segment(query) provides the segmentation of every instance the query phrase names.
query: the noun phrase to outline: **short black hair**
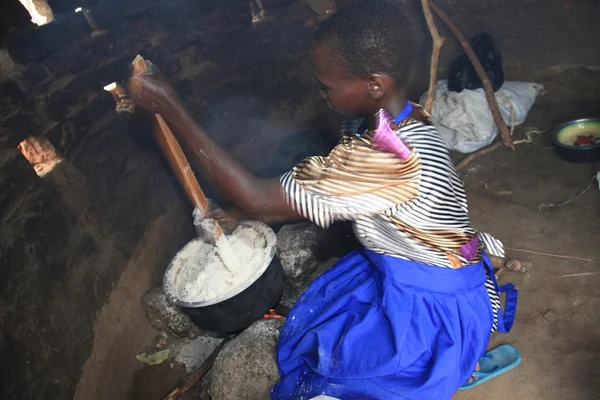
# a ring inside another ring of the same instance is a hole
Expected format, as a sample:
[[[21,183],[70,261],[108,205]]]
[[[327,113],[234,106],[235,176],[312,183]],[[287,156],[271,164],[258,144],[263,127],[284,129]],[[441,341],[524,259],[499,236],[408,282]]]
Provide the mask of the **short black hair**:
[[[314,37],[314,44],[324,43],[332,47],[337,52],[337,60],[352,77],[364,77],[372,73],[385,73],[395,79],[398,84],[403,86],[407,83],[415,54],[415,44],[414,33],[407,16],[397,4],[382,0],[361,0],[347,6],[334,14],[320,25]]]

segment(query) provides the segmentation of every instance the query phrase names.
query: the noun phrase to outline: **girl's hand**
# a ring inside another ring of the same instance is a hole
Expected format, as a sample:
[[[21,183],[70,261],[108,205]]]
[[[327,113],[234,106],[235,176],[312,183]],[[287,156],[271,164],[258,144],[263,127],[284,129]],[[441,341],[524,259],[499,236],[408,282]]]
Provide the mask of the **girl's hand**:
[[[209,201],[209,211],[207,217],[214,219],[226,228],[232,228],[236,226],[240,220],[251,220],[258,221],[269,224],[270,223],[276,223],[293,221],[295,219],[288,216],[250,216],[241,211],[240,209],[234,206],[229,206],[224,209],[218,206],[215,202]]]
[[[214,219],[215,220],[226,229],[233,228],[236,226],[238,221],[246,219],[246,217],[243,212],[236,207],[232,205],[227,205],[224,209],[216,203],[209,199],[209,209],[205,217],[206,218]]]
[[[177,99],[177,94],[169,82],[165,78],[158,74],[154,74],[134,72],[130,78],[128,90],[131,98],[137,106],[156,113],[160,113],[169,104]]]

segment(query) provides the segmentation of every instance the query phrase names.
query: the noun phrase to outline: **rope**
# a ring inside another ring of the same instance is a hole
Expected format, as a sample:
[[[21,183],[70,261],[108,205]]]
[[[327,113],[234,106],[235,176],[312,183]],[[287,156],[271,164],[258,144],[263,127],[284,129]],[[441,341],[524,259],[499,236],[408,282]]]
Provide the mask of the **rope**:
[[[549,208],[560,207],[570,203],[576,200],[586,193],[592,186],[595,179],[598,179],[597,175],[593,177],[592,177],[588,186],[580,193],[576,196],[562,203],[556,205],[554,204],[543,204],[538,207],[538,212],[541,212],[542,207],[543,208]]]

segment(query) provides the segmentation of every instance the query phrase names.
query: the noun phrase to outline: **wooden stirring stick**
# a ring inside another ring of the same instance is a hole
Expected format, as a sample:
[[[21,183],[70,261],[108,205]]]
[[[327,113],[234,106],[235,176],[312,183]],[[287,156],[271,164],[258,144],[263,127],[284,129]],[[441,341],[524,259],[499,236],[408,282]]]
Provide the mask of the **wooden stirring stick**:
[[[230,246],[218,222],[211,218],[206,218],[209,208],[208,202],[180,145],[163,117],[155,112],[153,116],[155,124],[155,138],[158,143],[170,166],[198,213],[198,221],[194,221],[198,234],[204,234],[209,241],[215,244],[226,268],[231,272],[237,267],[239,261]],[[111,92],[117,102],[118,112],[120,105],[122,111],[133,112],[133,107],[122,107],[128,101],[127,91],[121,86],[115,83],[106,86],[105,90]],[[147,67],[144,59],[139,54],[132,63],[134,72],[147,73]]]
[[[195,208],[197,208],[203,216],[208,212],[208,202],[203,192],[198,183],[187,159],[182,149],[174,135],[164,119],[160,114],[154,114],[155,123],[157,127],[155,130],[155,138],[160,146],[171,168],[177,177]],[[139,54],[133,61],[134,72],[141,72],[146,73],[147,69],[144,59]]]

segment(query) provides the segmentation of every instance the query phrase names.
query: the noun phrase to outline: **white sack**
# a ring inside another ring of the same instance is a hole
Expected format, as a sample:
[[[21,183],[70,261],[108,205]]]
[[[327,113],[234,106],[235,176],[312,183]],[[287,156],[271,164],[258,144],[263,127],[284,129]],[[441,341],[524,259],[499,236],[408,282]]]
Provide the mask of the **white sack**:
[[[446,79],[438,82],[431,114],[433,123],[437,128],[443,140],[450,149],[465,153],[473,152],[492,143],[498,132],[487,103],[483,89],[471,90],[466,89],[459,93],[448,91]],[[495,95],[502,115],[508,126],[522,124],[525,119],[537,96],[543,93],[543,86],[532,82],[506,81]],[[420,100],[420,104],[425,104],[428,92],[424,92]]]

